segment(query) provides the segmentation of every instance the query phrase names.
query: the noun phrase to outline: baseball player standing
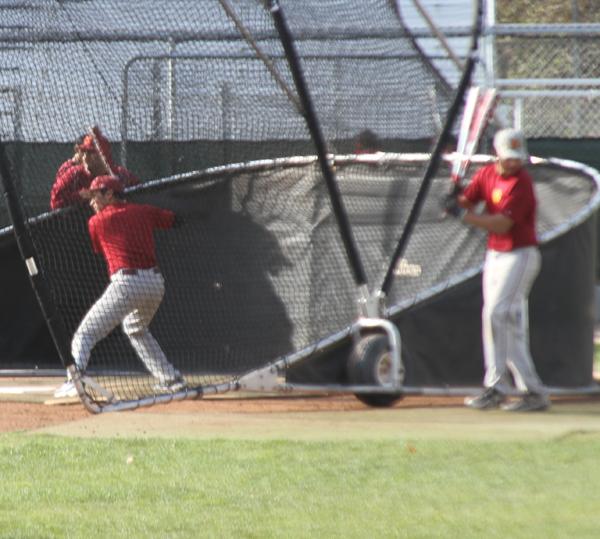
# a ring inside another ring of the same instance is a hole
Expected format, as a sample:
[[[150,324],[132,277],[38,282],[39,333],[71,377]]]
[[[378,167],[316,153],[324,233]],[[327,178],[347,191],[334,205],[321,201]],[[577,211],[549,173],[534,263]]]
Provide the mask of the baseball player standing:
[[[138,184],[139,180],[136,176],[124,167],[113,163],[110,142],[95,125],[90,133],[82,136],[75,144],[73,157],[64,162],[57,171],[55,181],[51,189],[50,206],[53,210],[83,202],[79,194],[82,189],[88,189],[93,179],[98,176],[105,175],[113,175],[119,178],[126,187]]]
[[[175,214],[171,211],[147,205],[130,203],[121,198],[123,184],[119,179],[106,175],[94,178],[89,190],[82,191],[82,196],[89,199],[95,214],[89,219],[88,228],[94,252],[104,255],[110,277],[110,284],[84,317],[74,335],[71,352],[80,372],[84,373],[94,346],[121,323],[124,331],[140,359],[159,383],[153,388],[158,392],[175,392],[185,388],[185,383],[180,372],[168,361],[160,346],[150,332],[148,327],[164,297],[164,280],[157,266],[153,233],[155,229],[169,229],[175,224]],[[68,380],[54,394],[58,397],[77,396],[73,381]]]
[[[536,202],[532,178],[524,167],[529,158],[523,133],[515,129],[504,129],[496,133],[494,139],[497,161],[478,170],[463,193],[459,194],[454,206],[450,203],[448,210],[453,215],[462,215],[463,222],[488,231],[487,249],[483,271],[483,307],[482,318],[485,365],[484,390],[480,395],[465,400],[466,406],[482,410],[500,407],[509,411],[527,411],[546,410],[550,405],[550,401],[536,372],[529,349],[528,295],[541,267],[541,256],[537,246],[536,229]],[[517,388],[524,395],[518,400],[505,404],[510,372]],[[473,211],[476,203],[485,202],[485,209],[481,214]]]

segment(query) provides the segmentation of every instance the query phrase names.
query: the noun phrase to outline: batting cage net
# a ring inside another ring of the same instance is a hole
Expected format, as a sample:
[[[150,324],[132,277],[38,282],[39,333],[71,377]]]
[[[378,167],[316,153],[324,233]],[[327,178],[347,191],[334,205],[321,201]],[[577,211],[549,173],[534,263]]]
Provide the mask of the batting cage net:
[[[0,7],[6,48],[2,57],[3,76],[11,82],[2,87],[1,133],[30,214],[39,214],[49,208],[49,195],[58,166],[72,153],[73,143],[95,124],[111,142],[114,160],[134,172],[143,181],[235,162],[315,153],[288,63],[269,10],[262,1],[199,0],[145,1],[136,3],[97,1],[79,2],[38,2]],[[378,136],[375,144],[388,151],[427,151],[439,132],[453,92],[416,47],[403,26],[394,2],[373,0],[367,2],[343,1],[330,6],[316,1],[285,3],[285,13],[329,151],[344,153],[354,152],[356,136],[368,128]],[[7,214],[2,210],[0,226],[10,224]]]
[[[15,234],[58,350],[82,392],[94,411],[195,396],[237,388],[240,376],[283,358],[306,358],[322,343],[344,340],[356,316],[356,273],[348,256],[348,245],[355,243],[367,281],[376,287],[389,269],[391,255],[414,207],[432,152],[446,143],[453,92],[418,49],[403,24],[395,3],[384,0],[325,3],[319,1],[285,2],[283,7],[310,99],[328,153],[327,166],[335,175],[343,212],[337,214],[323,177],[324,163],[315,157],[315,133],[306,126],[308,111],[271,12],[278,2],[207,0],[105,2],[39,2],[0,10],[11,19],[5,36],[19,54],[9,55],[15,69],[10,126],[3,126],[1,169]],[[395,263],[388,301],[390,315],[452,285],[478,269],[483,256],[483,236],[444,216],[440,201],[449,190],[450,165],[446,160],[434,176],[403,256]],[[588,173],[540,163],[532,168],[546,207],[553,209],[541,220],[543,230],[551,230],[592,207],[598,186]],[[352,237],[340,234],[340,218],[346,218]]]
[[[3,178],[11,193],[13,226],[62,359],[96,380],[84,389],[95,402],[139,401],[186,387],[200,392],[221,384],[228,388],[240,374],[304,348],[347,326],[356,315],[353,275],[320,169],[314,158],[314,135],[307,127],[307,111],[272,13],[278,2],[208,0],[167,2],[41,2],[1,8],[10,23],[4,31],[15,52],[9,59],[18,75],[8,95],[12,104],[3,131]],[[384,0],[327,4],[320,2],[285,2],[285,18],[326,146],[329,154],[387,150],[430,150],[438,136],[452,97],[451,89],[420,52],[405,29],[395,3]],[[348,182],[359,184],[369,176],[370,165],[354,172],[347,165]],[[382,269],[385,246],[368,265],[373,276]],[[409,166],[415,177],[422,175],[426,161]],[[360,241],[370,243],[380,233],[370,231]],[[367,198],[358,213],[368,214],[372,203]],[[269,165],[235,165],[269,159]],[[284,156],[304,156],[305,160],[280,161]],[[402,214],[393,218],[395,228],[402,226]]]

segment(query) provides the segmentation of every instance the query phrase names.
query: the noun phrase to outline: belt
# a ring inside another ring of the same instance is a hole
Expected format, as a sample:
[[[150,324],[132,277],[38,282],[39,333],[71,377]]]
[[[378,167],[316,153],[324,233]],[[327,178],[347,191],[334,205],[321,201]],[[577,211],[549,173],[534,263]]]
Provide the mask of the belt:
[[[138,275],[139,271],[152,271],[153,273],[160,274],[160,271],[158,267],[152,267],[154,268],[138,269],[140,270],[133,268],[123,268],[119,271],[124,275]]]

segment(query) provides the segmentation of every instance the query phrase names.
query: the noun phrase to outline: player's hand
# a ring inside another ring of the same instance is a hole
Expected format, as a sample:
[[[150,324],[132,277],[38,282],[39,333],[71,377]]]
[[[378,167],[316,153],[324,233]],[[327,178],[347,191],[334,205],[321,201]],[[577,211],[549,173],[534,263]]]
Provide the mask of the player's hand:
[[[173,221],[172,228],[179,228],[185,224],[185,219],[179,214],[175,214],[174,220]]]
[[[453,199],[448,199],[446,203],[444,208],[446,214],[455,218],[459,219],[463,218],[467,210],[460,205],[456,197],[452,198]]]
[[[461,219],[467,211],[458,203],[458,197],[462,191],[458,185],[455,185],[450,193],[445,196],[442,201],[442,206],[445,214],[457,218]]]

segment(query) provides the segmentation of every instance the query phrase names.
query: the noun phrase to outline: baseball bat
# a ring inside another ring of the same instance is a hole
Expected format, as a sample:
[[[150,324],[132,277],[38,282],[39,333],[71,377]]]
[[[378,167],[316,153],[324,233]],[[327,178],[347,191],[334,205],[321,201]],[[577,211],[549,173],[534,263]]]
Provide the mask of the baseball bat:
[[[117,178],[116,174],[113,171],[107,158],[102,150],[95,131],[94,126],[88,127],[88,131],[92,138],[95,147],[97,152],[101,158],[104,165],[106,169],[113,178]]]
[[[469,90],[460,129],[456,152],[458,158],[453,161],[451,174],[451,178],[454,184],[454,190],[460,189],[462,180],[463,180],[472,158],[478,146],[481,137],[493,114],[498,99],[498,95],[496,89],[488,89],[481,93],[479,88],[475,87]]]
[[[458,181],[462,158],[466,148],[467,139],[473,119],[476,107],[479,100],[479,87],[471,87],[467,93],[467,96],[460,126],[456,149],[456,155],[458,158],[453,161],[452,166],[451,178],[454,183]]]

